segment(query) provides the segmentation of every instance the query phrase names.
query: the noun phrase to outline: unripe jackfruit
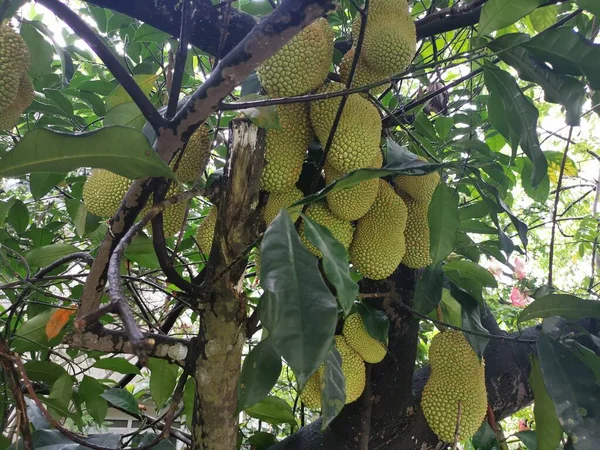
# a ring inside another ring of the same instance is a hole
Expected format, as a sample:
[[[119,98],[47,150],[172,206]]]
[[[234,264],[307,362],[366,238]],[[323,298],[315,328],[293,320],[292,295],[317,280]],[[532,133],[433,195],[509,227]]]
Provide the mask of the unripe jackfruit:
[[[33,102],[34,94],[33,86],[27,74],[24,74],[21,80],[17,94],[17,95],[12,104],[5,108],[0,113],[0,130],[8,130],[15,126],[19,121],[21,115],[29,106]]]
[[[328,206],[333,213],[338,217],[344,220],[352,221],[357,220],[364,216],[369,210],[373,204],[377,196],[379,189],[379,179],[374,178],[350,187],[331,192],[326,197]],[[324,169],[326,184],[329,184],[345,175],[326,165]],[[379,151],[373,163],[370,167],[377,168],[381,168],[382,162],[382,153]]]
[[[440,180],[440,175],[436,172],[432,172],[426,175],[417,176],[405,175],[398,175],[394,178],[394,182],[396,189],[400,193],[405,193],[414,200],[430,203],[430,202],[434,192],[438,185]],[[425,158],[419,156],[417,159],[427,163]]]
[[[218,210],[216,205],[212,205],[210,208],[208,213],[199,226],[196,233],[195,238],[202,253],[206,259],[208,259],[212,248],[212,243],[213,243],[215,227],[217,219]]]
[[[303,197],[303,193],[294,186],[291,189],[277,193],[270,193],[268,200],[263,211],[263,218],[267,226],[272,222],[279,213],[282,208],[288,208],[293,203],[299,200]],[[302,209],[302,206],[295,206],[297,207],[287,209],[293,223],[297,220]]]
[[[201,125],[191,136],[184,150],[183,156],[180,159],[175,173],[179,181],[185,183],[192,183],[201,175],[201,171],[205,169],[207,163],[210,156],[210,151],[211,143],[208,126]],[[171,163],[171,167],[174,167],[175,163],[179,158],[176,156]]]
[[[382,343],[370,335],[365,327],[360,314],[355,313],[348,316],[344,322],[342,334],[349,346],[359,354],[364,361],[373,364],[381,362],[384,358],[386,354],[386,349]]]
[[[369,67],[362,56],[362,51],[355,71],[351,87],[359,87],[386,80],[390,75],[386,72],[379,72]],[[341,80],[345,85],[347,82],[350,74],[351,68],[355,53],[356,48],[352,47],[344,56],[340,62],[339,68]],[[370,89],[369,91],[374,95],[378,95],[384,92],[389,85],[389,83],[384,83],[379,86]]]
[[[18,94],[20,84],[29,67],[30,60],[29,51],[25,42],[17,32],[10,25],[0,23],[0,113],[13,104]]]
[[[281,192],[293,188],[301,173],[305,156],[312,137],[312,130],[309,122],[308,103],[297,103],[286,105],[278,105],[277,108],[281,129],[267,129],[265,140],[265,162],[261,178],[261,189],[270,192]]]
[[[377,197],[369,212],[357,222],[354,238],[350,247],[350,258],[353,263],[365,277],[376,280],[384,279],[393,273],[400,263],[405,253],[405,243],[404,232],[407,220],[407,209],[403,200],[398,196],[390,185],[383,180],[379,180],[380,185]]]
[[[320,18],[305,28],[276,53],[264,62],[256,71],[261,84],[270,95],[276,97],[285,97],[303,94],[315,89],[323,83],[329,71],[333,55],[334,45],[334,34],[326,19]]]
[[[185,216],[187,209],[188,201],[183,201],[167,207],[162,213],[163,221],[163,231],[166,238],[174,235],[180,231],[184,222]],[[176,184],[172,182],[165,196],[165,200],[176,195],[181,193],[182,189],[180,184]],[[139,214],[139,219],[149,212],[153,205],[153,195],[151,195],[148,200],[145,207]],[[152,228],[152,224],[150,222],[145,228],[151,232]]]
[[[461,402],[461,416],[459,437],[460,441],[468,439],[475,434],[484,419],[487,409],[487,395],[485,381],[484,361],[479,359],[465,338],[461,331],[449,330],[438,334],[433,338],[430,346],[429,355],[431,374],[423,390],[421,406],[426,419],[430,427],[442,441],[453,442],[458,414],[458,402]]]
[[[366,369],[363,360],[359,354],[350,347],[343,336],[338,335],[334,336],[336,348],[342,359],[341,369],[345,377],[346,391],[346,404],[356,401],[362,394],[364,390],[366,381]]]
[[[404,195],[403,197],[408,211],[408,219],[404,233],[406,245],[406,252],[401,262],[409,268],[421,268],[426,267],[431,264],[430,249],[430,236],[428,220],[429,201],[416,201]]]
[[[370,101],[358,94],[350,94],[347,99],[326,161],[329,166],[342,173],[347,173],[356,169],[367,167],[372,163],[379,149],[382,126],[379,111]],[[316,136],[324,148],[327,143],[342,97],[312,101],[310,109],[310,117]],[[329,83],[318,90],[318,93],[326,93],[344,90],[344,85],[337,83]]]
[[[321,380],[320,371],[318,370],[309,378],[304,388],[301,393],[300,397],[305,406],[311,409],[316,410],[321,409]]]
[[[409,66],[415,54],[416,44],[416,32],[415,25],[410,15],[406,0],[372,0],[369,6],[368,17],[362,48],[361,56],[369,67],[378,73],[395,74],[402,72]],[[355,44],[359,35],[361,23],[361,18],[358,14],[353,24],[352,33]]]
[[[82,194],[83,200],[89,212],[100,217],[111,217],[115,214],[119,207],[132,182],[132,180],[104,169],[94,169],[84,184]]]
[[[338,218],[331,212],[324,202],[318,202],[310,205],[305,212],[306,216],[318,224],[328,229],[337,240],[347,249],[352,241],[354,229],[351,223]],[[304,221],[300,228],[300,237],[311,253],[320,258],[322,257],[321,251],[312,245],[304,233]]]

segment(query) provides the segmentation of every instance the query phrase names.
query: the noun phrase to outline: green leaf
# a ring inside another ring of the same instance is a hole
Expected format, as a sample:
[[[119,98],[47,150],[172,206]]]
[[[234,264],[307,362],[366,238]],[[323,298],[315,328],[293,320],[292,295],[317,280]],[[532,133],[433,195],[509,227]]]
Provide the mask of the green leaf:
[[[124,389],[115,388],[115,389],[106,390],[100,396],[110,403],[123,409],[130,413],[136,415],[140,415],[141,413],[139,409],[138,403],[134,396],[128,391]]]
[[[161,268],[152,242],[152,240],[147,235],[137,234],[133,239],[132,243],[129,245],[125,251],[125,255],[128,259],[137,263],[146,268],[155,269]]]
[[[442,182],[437,187],[433,195],[429,208],[428,218],[430,237],[430,253],[433,265],[440,262],[446,258],[454,249],[456,242],[459,225],[458,199],[451,189]]]
[[[600,90],[600,71],[598,71],[597,62],[600,57],[600,45],[592,43],[579,33],[567,28],[556,28],[537,35],[529,41],[521,44],[536,57],[551,64],[554,71],[559,73],[576,76],[583,75],[587,76],[591,89]]]
[[[52,45],[48,43],[40,31],[34,26],[32,22],[26,21],[22,21],[20,33],[26,44],[29,50],[31,63],[29,68],[28,73],[33,79],[40,78],[52,73],[52,63],[54,52]]]
[[[15,231],[19,234],[25,232],[29,224],[29,212],[26,205],[20,200],[16,199],[13,203],[7,214],[6,219],[7,223],[13,227]]]
[[[535,9],[529,16],[529,18],[533,27],[537,32],[541,32],[545,30],[556,23],[558,14],[558,5],[551,5]]]
[[[325,358],[332,343],[337,321],[337,305],[336,300],[322,278],[317,265],[317,258],[308,251],[300,239],[289,215],[285,210],[281,211],[265,232],[261,249],[261,263],[260,272],[261,284],[265,292],[259,304],[261,321],[269,332],[275,348],[293,370],[301,387],[317,369]]]
[[[427,267],[418,281],[415,289],[414,302],[413,308],[423,314],[427,314],[436,308],[442,298],[444,278],[444,274],[440,263],[436,264],[433,264]]]
[[[40,350],[48,345],[48,341],[45,330],[47,324],[51,316],[55,310],[51,309],[28,320],[16,330],[15,336],[11,342],[11,346],[14,351],[18,353],[23,353],[29,351],[35,351]]]
[[[351,278],[349,269],[348,258],[348,253],[344,247],[332,234],[329,229],[316,223],[302,213],[304,224],[304,232],[309,241],[323,253],[323,269],[328,280],[335,288],[338,301],[344,312],[344,316],[348,315],[359,292],[358,284]]]
[[[238,384],[238,412],[248,407],[255,404],[268,395],[271,390],[276,383],[281,372],[282,367],[281,358],[275,349],[271,339],[267,338],[254,347],[245,358]]]
[[[143,24],[136,30],[133,42],[150,42],[161,43],[169,39],[170,35],[147,24]]]
[[[275,435],[265,432],[256,432],[251,436],[247,439],[246,443],[250,445],[253,450],[266,450],[277,443],[278,441]]]
[[[324,364],[324,370],[321,379],[321,397],[322,421],[321,430],[325,430],[344,407],[346,396],[345,391],[346,387],[345,378],[341,368],[342,362],[341,356],[333,344]]]
[[[98,381],[90,376],[84,375],[83,379],[79,386],[79,395],[86,404],[87,411],[92,417],[97,424],[102,424],[106,418],[108,410],[108,401],[102,397],[104,390],[104,386]]]
[[[65,374],[58,378],[52,387],[49,397],[57,400],[63,403],[65,408],[67,408],[73,394],[73,381],[70,375]]]
[[[526,431],[517,432],[514,436],[516,437],[526,446],[527,450],[538,450],[537,441],[537,432],[532,430],[524,430]],[[552,450],[556,450],[555,446]],[[537,428],[537,422],[536,425]]]
[[[481,285],[494,288],[497,287],[497,282],[492,273],[478,264],[467,260],[460,260],[456,259],[448,263],[443,266],[443,271],[449,276],[449,272],[456,271],[461,277],[473,279],[479,282]]]
[[[387,345],[390,324],[388,316],[382,311],[376,309],[364,302],[356,302],[356,307],[357,311],[360,315],[364,325],[369,335],[375,339]]]
[[[481,323],[481,310],[478,301],[471,295],[467,292],[461,289],[453,283],[450,283],[450,292],[452,297],[460,304],[461,310],[461,327],[465,329],[484,333],[488,333]],[[489,337],[479,336],[469,333],[464,333],[466,339],[478,356],[482,356],[489,341]]]
[[[517,45],[528,42],[529,36],[522,33],[515,33],[505,35],[489,43],[488,47],[493,51],[497,52],[499,57],[517,70],[521,79],[539,84],[543,88],[545,95],[545,100],[552,103],[558,103],[564,106],[566,110],[566,124],[574,126],[578,126],[583,105],[586,101],[584,84],[580,81],[573,77],[556,73],[545,64],[533,59],[526,49]],[[543,8],[535,11],[542,11],[550,8]]]
[[[195,394],[196,388],[194,379],[190,377],[186,381],[183,394],[184,412],[186,419],[186,426],[190,431],[192,428],[194,407],[195,403]]]
[[[251,417],[275,425],[283,423],[288,423],[295,424],[296,422],[292,409],[286,401],[278,397],[272,396],[268,396],[258,403],[246,409],[245,413]]]
[[[24,255],[26,260],[31,266],[38,267],[44,267],[54,262],[63,257],[80,251],[78,248],[70,244],[58,243],[60,244],[53,244],[32,249]]]
[[[545,387],[538,358],[531,355],[531,371],[529,377],[529,383],[533,391],[534,397],[534,415],[537,433],[535,435],[537,446],[540,450],[556,450],[562,437],[563,433],[557,417],[554,405]]]
[[[142,132],[128,127],[110,127],[99,130],[75,135],[56,132],[40,128],[29,131],[15,146],[12,150],[0,157],[0,177],[14,177],[33,172],[50,172],[63,173],[82,167],[102,168],[132,179],[153,176],[175,177],[172,171],[159,157],[149,144]]]
[[[490,0],[485,3],[481,12],[479,27],[479,34],[484,35],[508,26],[514,23],[531,12],[547,0]]]
[[[554,404],[559,421],[563,429],[574,438],[576,450],[592,450],[597,449],[597,444],[600,440],[600,386],[592,370],[583,362],[566,346],[556,341],[543,332],[538,339],[537,348],[540,366],[545,386]]]
[[[140,374],[140,369],[135,365],[131,363],[126,359],[117,357],[107,358],[96,361],[91,367],[117,372],[123,374]]]
[[[175,364],[171,364],[164,359],[150,358],[148,362],[148,367],[151,373],[149,386],[151,395],[158,408],[162,408],[174,391],[177,382],[178,368]]]
[[[29,175],[30,190],[32,195],[35,200],[39,200],[40,199],[54,188],[54,187],[65,179],[66,174],[38,172],[39,173],[33,173]]]
[[[488,63],[484,68],[484,77],[485,83],[490,93],[490,100],[502,105],[501,116],[492,115],[490,110],[490,119],[492,123],[512,144],[514,154],[516,148],[515,143],[519,144],[524,152],[534,165],[534,169],[532,177],[532,186],[537,186],[547,171],[547,161],[540,147],[537,133],[538,111],[529,98],[525,96],[513,77],[508,73]],[[504,122],[499,123],[500,116]],[[507,135],[507,129],[510,130]]]
[[[15,201],[15,198],[11,198],[6,201],[4,201],[0,200],[0,228],[4,223],[6,218],[9,211],[13,205]]]
[[[536,318],[545,318],[554,316],[558,316],[574,320],[582,318],[595,318],[600,319],[600,302],[593,300],[585,300],[574,296],[563,294],[550,294],[537,299],[525,308],[521,313],[518,320],[524,321]]]
[[[281,125],[275,104],[270,106],[251,108],[240,110],[240,112],[250,119],[252,123],[261,128],[268,129],[281,129]],[[253,101],[264,100],[269,97],[253,93],[241,97],[238,101],[242,102],[247,101]]]
[[[533,172],[533,163],[528,159],[523,159],[523,167],[521,173],[521,181],[523,189],[528,196],[535,201],[540,203],[545,204],[550,192],[550,181],[548,175],[544,176],[536,188],[533,187],[531,183],[531,179]]]
[[[117,106],[124,104],[134,102],[123,86],[119,86],[105,98],[106,109],[109,111]],[[134,79],[144,94],[148,96],[154,87],[154,84],[158,76],[154,74],[149,75],[147,74],[141,74],[139,75],[134,75]],[[148,25],[143,25],[142,28]]]
[[[134,103],[125,103],[116,106],[108,112],[104,118],[104,126],[121,126],[130,127],[141,130],[146,121],[139,107]]]
[[[33,360],[23,364],[29,378],[33,381],[42,382],[48,385],[52,385],[62,376],[67,374],[67,371],[61,366],[55,363],[48,361],[39,361]]]
[[[576,2],[579,7],[587,10],[593,14],[599,17],[600,17],[600,4],[596,1],[598,0],[576,0]]]

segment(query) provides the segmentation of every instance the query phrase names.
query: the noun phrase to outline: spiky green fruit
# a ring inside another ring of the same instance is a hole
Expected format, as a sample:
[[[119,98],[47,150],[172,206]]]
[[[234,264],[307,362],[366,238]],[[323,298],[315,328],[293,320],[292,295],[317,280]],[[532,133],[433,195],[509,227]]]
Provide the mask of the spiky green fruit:
[[[349,346],[344,337],[340,335],[334,336],[336,348],[340,355],[342,360],[341,368],[345,378],[346,390],[346,404],[356,401],[362,394],[364,390],[366,381],[366,369],[363,360],[360,355]]]
[[[328,206],[333,213],[338,217],[344,220],[352,221],[357,220],[364,216],[369,210],[376,199],[379,188],[379,180],[375,178],[361,182],[357,185],[331,192],[326,197]],[[327,165],[324,167],[326,184],[329,184],[343,176],[344,174]],[[379,150],[370,168],[381,168],[382,164],[382,155]]]
[[[27,74],[23,74],[16,97],[10,105],[4,108],[0,114],[0,130],[8,130],[15,126],[19,121],[20,117],[33,101],[34,95],[33,86]]]
[[[386,80],[390,75],[386,72],[380,72],[375,70],[368,66],[368,65],[362,56],[359,56],[359,60],[354,74],[351,87],[359,87]],[[352,64],[354,57],[356,48],[352,47],[344,56],[340,62],[339,69],[342,83],[347,84],[351,69]],[[388,82],[380,85],[369,90],[373,95],[379,95],[385,91],[389,87],[390,83]]]
[[[165,237],[173,236],[182,230],[187,209],[188,202],[179,202],[173,205],[169,205],[162,213],[163,221],[163,230]],[[165,195],[165,200],[182,192],[182,188],[180,184],[176,184],[173,182],[170,186]],[[153,195],[151,195],[148,200],[145,207],[142,210],[139,215],[140,218],[144,216],[150,209],[153,205]],[[149,223],[146,228],[151,233],[152,225],[153,224]]]
[[[256,71],[261,84],[271,96],[284,97],[304,94],[320,86],[326,78],[329,71],[333,55],[334,45],[334,34],[326,19],[319,18],[299,33],[274,55],[267,59]]]
[[[111,217],[115,214],[119,207],[132,182],[132,180],[104,169],[94,169],[84,184],[82,194],[83,200],[89,212],[100,217]]]
[[[428,219],[429,205],[429,201],[416,201],[404,195],[403,197],[408,211],[408,218],[404,233],[406,245],[406,252],[401,262],[409,268],[423,268],[431,264],[430,249],[430,233]]]
[[[25,42],[19,34],[7,23],[0,23],[0,113],[13,104],[18,94],[20,84],[29,67],[30,59],[29,51]]]
[[[301,393],[300,397],[305,406],[311,409],[315,410],[319,410],[321,407],[321,377],[319,371],[316,371],[308,380],[304,388]]]
[[[350,222],[340,219],[332,213],[324,202],[319,202],[309,205],[305,212],[306,216],[318,224],[328,229],[337,240],[347,249],[352,241],[354,229]],[[302,240],[311,253],[320,258],[322,257],[322,252],[310,243],[304,232],[304,221],[300,228],[300,235]]]
[[[359,313],[353,313],[347,317],[344,322],[342,334],[350,347],[358,353],[365,362],[375,364],[381,362],[384,358],[386,354],[386,350],[383,344],[369,334]]]
[[[354,237],[350,249],[350,257],[352,262],[365,277],[376,280],[383,279],[392,274],[401,262],[405,252],[405,244],[404,231],[407,220],[407,209],[404,202],[387,182],[380,180],[379,192],[373,205],[367,214],[358,220]]]
[[[303,197],[303,193],[294,186],[288,190],[276,193],[270,193],[268,200],[263,211],[263,218],[267,226],[272,222],[279,213],[281,209],[286,208],[293,222],[297,220],[302,209],[302,206],[297,206],[293,208],[287,208],[293,203],[299,200]]]
[[[185,183],[192,183],[199,177],[205,168],[210,156],[211,143],[209,129],[206,125],[201,125],[191,136],[184,150],[183,155],[179,161],[175,173],[179,181]],[[176,156],[171,163],[171,167],[174,167],[175,163],[179,158]]]
[[[281,129],[267,129],[265,140],[265,161],[261,178],[261,189],[270,192],[280,192],[293,188],[301,173],[305,156],[313,134],[309,119],[308,103],[296,103],[287,105],[278,105],[277,108]]]
[[[195,237],[201,252],[207,260],[209,256],[212,248],[214,236],[215,227],[217,219],[218,210],[216,205],[212,205],[209,210],[208,214],[204,218],[197,230]]]
[[[347,99],[327,158],[327,164],[339,172],[347,173],[356,169],[367,167],[372,163],[379,149],[382,126],[379,111],[370,101],[358,94],[350,94]],[[327,143],[342,97],[312,101],[310,108],[310,117],[313,128],[317,137],[324,147]],[[345,86],[339,83],[329,83],[318,90],[318,93],[328,93],[342,90]]]
[[[398,192],[406,194],[414,200],[425,202],[430,202],[434,192],[438,185],[440,180],[440,175],[436,172],[432,172],[426,175],[415,176],[407,175],[397,175],[394,179],[394,183]],[[424,158],[419,156],[417,159],[424,162],[428,161]]]
[[[438,334],[433,338],[430,346],[429,355],[431,374],[423,390],[421,406],[426,419],[431,429],[445,442],[453,442],[455,437],[456,424],[458,416],[458,401],[461,405],[459,440],[463,441],[472,437],[479,428],[486,414],[488,402],[485,381],[484,361],[479,359],[465,338],[461,331],[449,330]]]

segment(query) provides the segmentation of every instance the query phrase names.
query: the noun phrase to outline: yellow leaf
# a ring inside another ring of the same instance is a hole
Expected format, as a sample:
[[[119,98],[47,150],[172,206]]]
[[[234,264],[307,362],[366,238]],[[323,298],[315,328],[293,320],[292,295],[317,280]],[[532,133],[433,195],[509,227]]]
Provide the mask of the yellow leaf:
[[[52,315],[49,320],[46,326],[46,335],[49,340],[57,336],[68,322],[70,317],[76,312],[76,309],[57,309]]]

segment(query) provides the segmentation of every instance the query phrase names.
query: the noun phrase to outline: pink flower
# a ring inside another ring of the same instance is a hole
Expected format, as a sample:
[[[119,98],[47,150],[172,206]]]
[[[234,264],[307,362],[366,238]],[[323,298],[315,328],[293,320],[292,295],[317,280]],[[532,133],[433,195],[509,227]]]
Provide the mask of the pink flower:
[[[511,291],[510,298],[513,306],[522,308],[527,306],[530,302],[530,299],[526,292],[520,291],[515,285]]]
[[[518,257],[516,257],[514,263],[515,268],[514,269],[514,274],[517,279],[520,280],[524,279],[526,276],[525,263]]]

